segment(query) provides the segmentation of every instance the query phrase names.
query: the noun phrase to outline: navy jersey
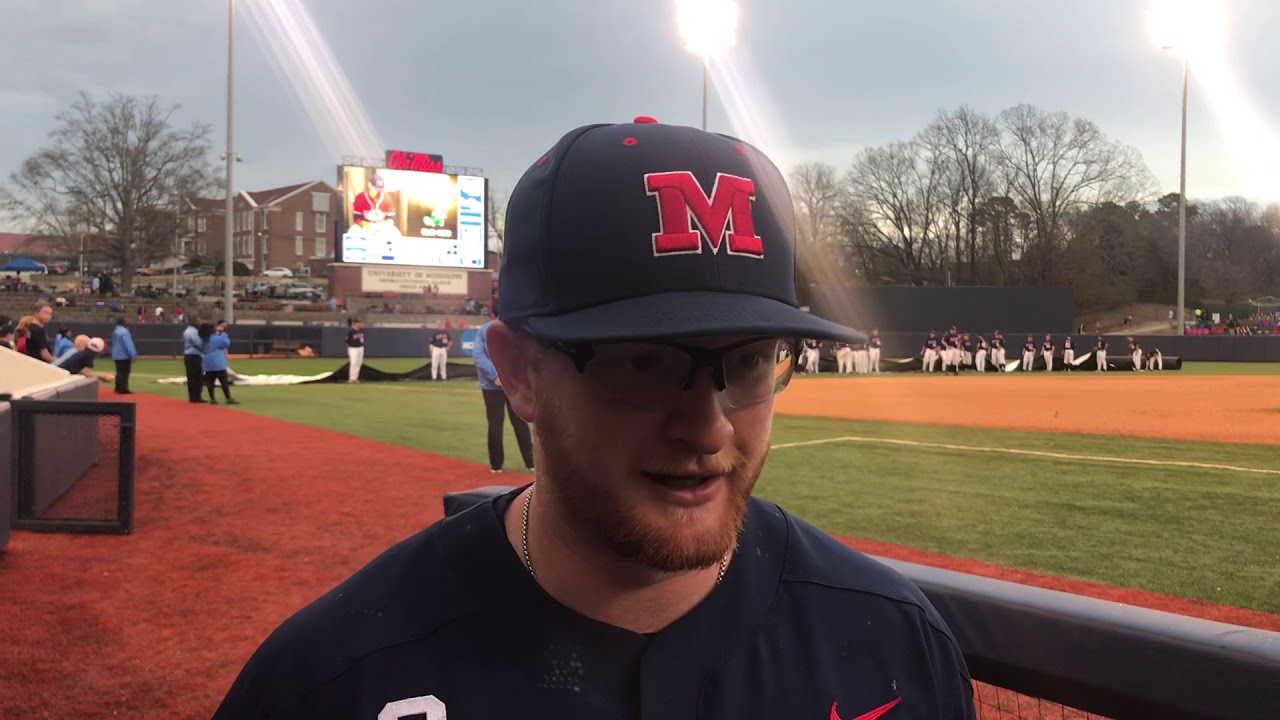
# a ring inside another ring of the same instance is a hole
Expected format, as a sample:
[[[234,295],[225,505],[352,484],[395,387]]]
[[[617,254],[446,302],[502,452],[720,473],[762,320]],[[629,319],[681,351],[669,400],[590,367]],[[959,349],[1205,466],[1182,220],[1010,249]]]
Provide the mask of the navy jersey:
[[[964,339],[962,343],[963,350],[967,352],[971,352],[973,348],[973,343],[971,339]]]
[[[1129,342],[1129,348],[1131,353],[1140,350],[1139,345],[1135,342]]]
[[[872,336],[869,341],[871,346],[869,347],[879,349],[881,346],[881,338],[878,336]]]
[[[1055,347],[1051,340],[1046,340],[1042,345],[1042,350],[1045,352],[1054,352]]]
[[[949,334],[946,339],[947,339],[947,343],[950,347],[955,348],[959,348],[959,339],[958,335],[954,334]]]
[[[1073,350],[1074,347],[1072,338],[1069,336],[1064,339],[1064,347],[1063,345],[1064,350]]]
[[[442,718],[610,718],[680,720],[857,717],[898,701],[890,716],[899,720],[974,719],[971,680],[953,635],[919,590],[901,575],[758,498],[749,502],[742,539],[723,581],[701,604],[660,632],[642,635],[583,617],[556,602],[537,585],[508,541],[502,519],[519,491],[512,491],[441,521],[388,550],[348,580],[290,618],[251,656],[213,720],[438,720]]]
[[[809,339],[804,342],[805,346],[810,349],[819,349],[821,344],[819,340],[813,339]]]
[[[441,330],[434,335],[430,343],[433,347],[444,348],[448,347],[450,341],[450,337],[448,333]]]
[[[832,351],[839,351],[850,347],[850,344],[842,342],[832,342]]]
[[[1096,344],[1098,351],[1104,351],[1107,349],[1108,345],[1105,340],[1099,339]]]
[[[1036,349],[1034,342],[1029,341],[1024,344],[1024,352],[1029,352],[1033,353]]]
[[[933,350],[935,350],[939,347],[939,343],[937,338],[931,337],[926,342],[926,348]]]
[[[983,351],[988,350],[989,346],[988,341],[984,338],[979,338],[978,345],[978,350]]]
[[[348,331],[346,339],[346,346],[355,348],[364,346],[364,334],[363,330],[356,330],[354,328]]]
[[[85,368],[93,368],[97,354],[93,350],[85,349],[76,352],[63,361],[60,367],[73,374],[78,374]]]

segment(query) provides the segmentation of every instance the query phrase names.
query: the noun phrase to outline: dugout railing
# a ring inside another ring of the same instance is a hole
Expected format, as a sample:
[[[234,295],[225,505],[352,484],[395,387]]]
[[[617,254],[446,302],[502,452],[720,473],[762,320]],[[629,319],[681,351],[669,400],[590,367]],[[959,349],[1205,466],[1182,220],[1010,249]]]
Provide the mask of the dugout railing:
[[[73,533],[126,534],[133,532],[136,411],[134,403],[52,399],[9,399],[11,422],[12,527],[20,530]]]
[[[1061,718],[1100,717],[1118,720],[1277,720],[1280,716],[1280,633],[1225,624],[879,557],[875,558],[904,574],[926,594],[951,627],[976,682],[1010,692],[1008,698],[977,692],[980,718]],[[444,512],[447,517],[512,488],[492,486],[444,495]]]

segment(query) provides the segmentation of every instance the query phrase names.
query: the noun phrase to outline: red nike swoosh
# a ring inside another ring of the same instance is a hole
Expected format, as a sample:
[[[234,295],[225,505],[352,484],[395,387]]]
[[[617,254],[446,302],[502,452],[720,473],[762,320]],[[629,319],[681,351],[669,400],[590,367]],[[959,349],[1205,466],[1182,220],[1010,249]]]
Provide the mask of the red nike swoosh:
[[[899,697],[888,703],[861,715],[850,720],[876,720],[888,713],[893,708],[901,703],[901,698]],[[830,715],[830,720],[841,720],[837,713],[837,703],[833,702]]]

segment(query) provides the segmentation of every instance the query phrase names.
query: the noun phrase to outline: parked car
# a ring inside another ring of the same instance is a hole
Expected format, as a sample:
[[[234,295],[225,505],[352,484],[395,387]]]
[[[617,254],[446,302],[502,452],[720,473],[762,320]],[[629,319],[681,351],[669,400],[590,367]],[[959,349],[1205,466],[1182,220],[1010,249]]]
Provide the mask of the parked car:
[[[290,269],[283,267],[276,267],[261,272],[262,276],[274,278],[292,278],[294,274]]]

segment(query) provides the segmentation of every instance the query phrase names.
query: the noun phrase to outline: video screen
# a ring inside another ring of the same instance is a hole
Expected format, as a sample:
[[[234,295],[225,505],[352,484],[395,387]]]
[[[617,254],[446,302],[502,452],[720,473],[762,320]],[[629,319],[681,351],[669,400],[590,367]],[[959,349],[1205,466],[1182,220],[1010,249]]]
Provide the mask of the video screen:
[[[486,179],[481,177],[351,166],[341,166],[339,182],[344,196],[346,225],[337,242],[337,261],[345,263],[446,267],[475,269],[485,267],[487,255],[486,198]]]

